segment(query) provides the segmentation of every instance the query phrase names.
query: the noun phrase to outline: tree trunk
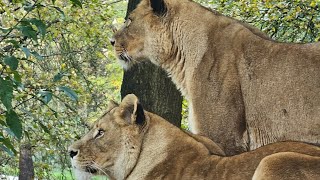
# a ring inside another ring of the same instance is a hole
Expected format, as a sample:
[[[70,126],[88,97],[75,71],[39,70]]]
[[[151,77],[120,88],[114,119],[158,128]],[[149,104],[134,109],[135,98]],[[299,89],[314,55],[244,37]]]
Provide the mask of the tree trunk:
[[[171,123],[179,127],[180,127],[181,123],[182,97],[180,93],[169,77],[165,71],[149,62],[145,62],[134,66],[129,70],[124,72],[123,83],[122,81],[121,93],[122,99],[126,94],[132,93],[136,95],[140,100],[145,109],[149,111],[157,114],[169,121]],[[127,13],[126,17],[136,7],[140,0],[129,0]]]
[[[20,150],[19,167],[19,180],[33,180],[34,178],[34,170],[32,158],[31,145],[29,144],[24,144],[20,146]]]

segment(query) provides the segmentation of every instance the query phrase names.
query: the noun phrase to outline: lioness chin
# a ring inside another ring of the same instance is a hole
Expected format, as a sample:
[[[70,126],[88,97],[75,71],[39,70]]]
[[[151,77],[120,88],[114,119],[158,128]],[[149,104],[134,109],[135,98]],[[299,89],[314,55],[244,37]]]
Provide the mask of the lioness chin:
[[[193,133],[204,135],[216,141],[221,145],[228,155],[255,149],[270,143],[289,140],[306,142],[316,144],[320,143],[320,43],[304,44],[280,43],[270,39],[256,28],[202,7],[196,3],[188,0],[160,0],[156,3],[162,4],[163,9],[149,0],[142,0],[138,6],[129,16],[123,28],[115,33],[112,43],[114,43],[116,53],[124,67],[128,68],[135,63],[148,59],[166,70],[174,82],[189,102],[189,123]]]
[[[84,137],[72,144],[69,148],[69,152],[72,159],[73,166],[79,171],[86,171],[90,173],[101,173],[108,176],[112,179],[122,180],[125,179],[130,180],[183,179],[207,179],[218,180],[231,179],[248,180],[252,178],[259,164],[259,170],[255,175],[255,179],[262,179],[272,175],[273,178],[278,180],[299,179],[320,179],[320,148],[315,146],[297,142],[283,142],[270,144],[253,151],[230,157],[224,157],[224,153],[219,146],[207,138],[187,133],[169,123],[157,115],[144,111],[136,96],[131,94],[126,96],[119,105],[113,102],[109,103],[109,107],[102,117],[95,122],[92,128]],[[294,152],[288,155],[287,151]],[[276,166],[276,170],[271,168]]]

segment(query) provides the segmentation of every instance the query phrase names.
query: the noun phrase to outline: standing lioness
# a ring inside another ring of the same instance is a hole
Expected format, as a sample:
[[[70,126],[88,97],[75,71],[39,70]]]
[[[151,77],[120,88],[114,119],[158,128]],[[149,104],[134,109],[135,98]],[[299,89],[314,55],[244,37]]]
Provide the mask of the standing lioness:
[[[193,133],[205,135],[218,142],[229,155],[246,150],[252,150],[264,145],[275,142],[289,140],[320,144],[320,43],[307,44],[279,43],[270,39],[257,29],[233,19],[207,9],[189,0],[160,0],[154,5],[148,0],[143,0],[131,14],[122,29],[115,33],[113,42],[117,54],[124,67],[130,67],[133,63],[148,59],[165,69],[177,86],[186,97],[189,103],[189,119]]]
[[[158,179],[179,180],[201,180],[205,179],[212,180],[250,180],[254,174],[256,179],[271,178],[274,180],[286,180],[291,179],[298,180],[302,180],[320,179],[320,148],[315,146],[305,144],[296,142],[284,142],[272,144],[265,146],[253,151],[230,157],[221,157],[223,153],[214,142],[185,132],[172,125],[157,115],[144,111],[136,96],[132,95],[127,95],[120,104],[110,103],[107,112],[98,120],[94,124],[91,130],[83,138],[71,145],[69,149],[73,165],[77,170],[90,172],[94,174],[100,172],[111,177],[111,179],[121,180],[125,179],[130,180],[154,180]],[[258,166],[257,173],[254,172]]]

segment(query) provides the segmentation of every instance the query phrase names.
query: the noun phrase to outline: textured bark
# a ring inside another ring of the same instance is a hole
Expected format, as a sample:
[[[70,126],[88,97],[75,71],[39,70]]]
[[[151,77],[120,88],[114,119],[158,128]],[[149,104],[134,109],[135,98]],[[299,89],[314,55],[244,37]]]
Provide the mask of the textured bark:
[[[134,93],[139,99],[145,109],[149,111],[157,114],[166,119],[171,123],[179,127],[180,127],[181,123],[182,97],[180,93],[169,77],[165,71],[149,62],[147,62],[136,65],[129,70],[125,71],[122,84],[121,90],[121,94],[122,98],[126,95],[130,93]],[[126,18],[130,12],[135,9],[140,0],[129,0],[127,13]]]
[[[182,96],[164,70],[154,65],[149,62],[147,62],[136,65],[129,70],[124,72],[124,75],[121,90],[121,94],[122,98],[126,95],[130,93],[134,93],[140,100],[145,109],[149,111],[157,114],[166,119],[171,123],[175,125],[180,127],[181,123]],[[140,0],[129,0],[126,18],[129,15],[131,11],[135,9]]]
[[[25,144],[20,146],[20,151],[19,168],[19,180],[33,180],[34,178],[34,170],[32,158],[31,145],[29,144]]]

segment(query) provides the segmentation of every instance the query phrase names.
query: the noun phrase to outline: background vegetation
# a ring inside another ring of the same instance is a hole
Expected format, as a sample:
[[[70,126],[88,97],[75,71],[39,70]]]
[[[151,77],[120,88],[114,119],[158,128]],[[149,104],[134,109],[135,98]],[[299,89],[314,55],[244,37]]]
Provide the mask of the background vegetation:
[[[108,99],[120,100],[120,89],[122,78],[122,70],[116,62],[109,40],[112,34],[112,27],[121,25],[124,20],[128,1],[122,0],[15,0],[0,0],[0,7],[0,166],[0,174],[18,175],[18,153],[20,145],[26,142],[32,144],[33,157],[36,175],[40,179],[70,179],[70,164],[66,150],[69,144],[83,134],[87,129],[87,123],[91,122],[104,111]],[[204,5],[224,14],[248,22],[270,35],[274,39],[286,42],[310,42],[319,41],[320,35],[320,21],[319,0],[284,0],[280,1],[272,0],[252,0],[248,1],[240,0],[236,1],[226,0],[197,0]],[[184,105],[183,117],[186,118],[186,106]]]

